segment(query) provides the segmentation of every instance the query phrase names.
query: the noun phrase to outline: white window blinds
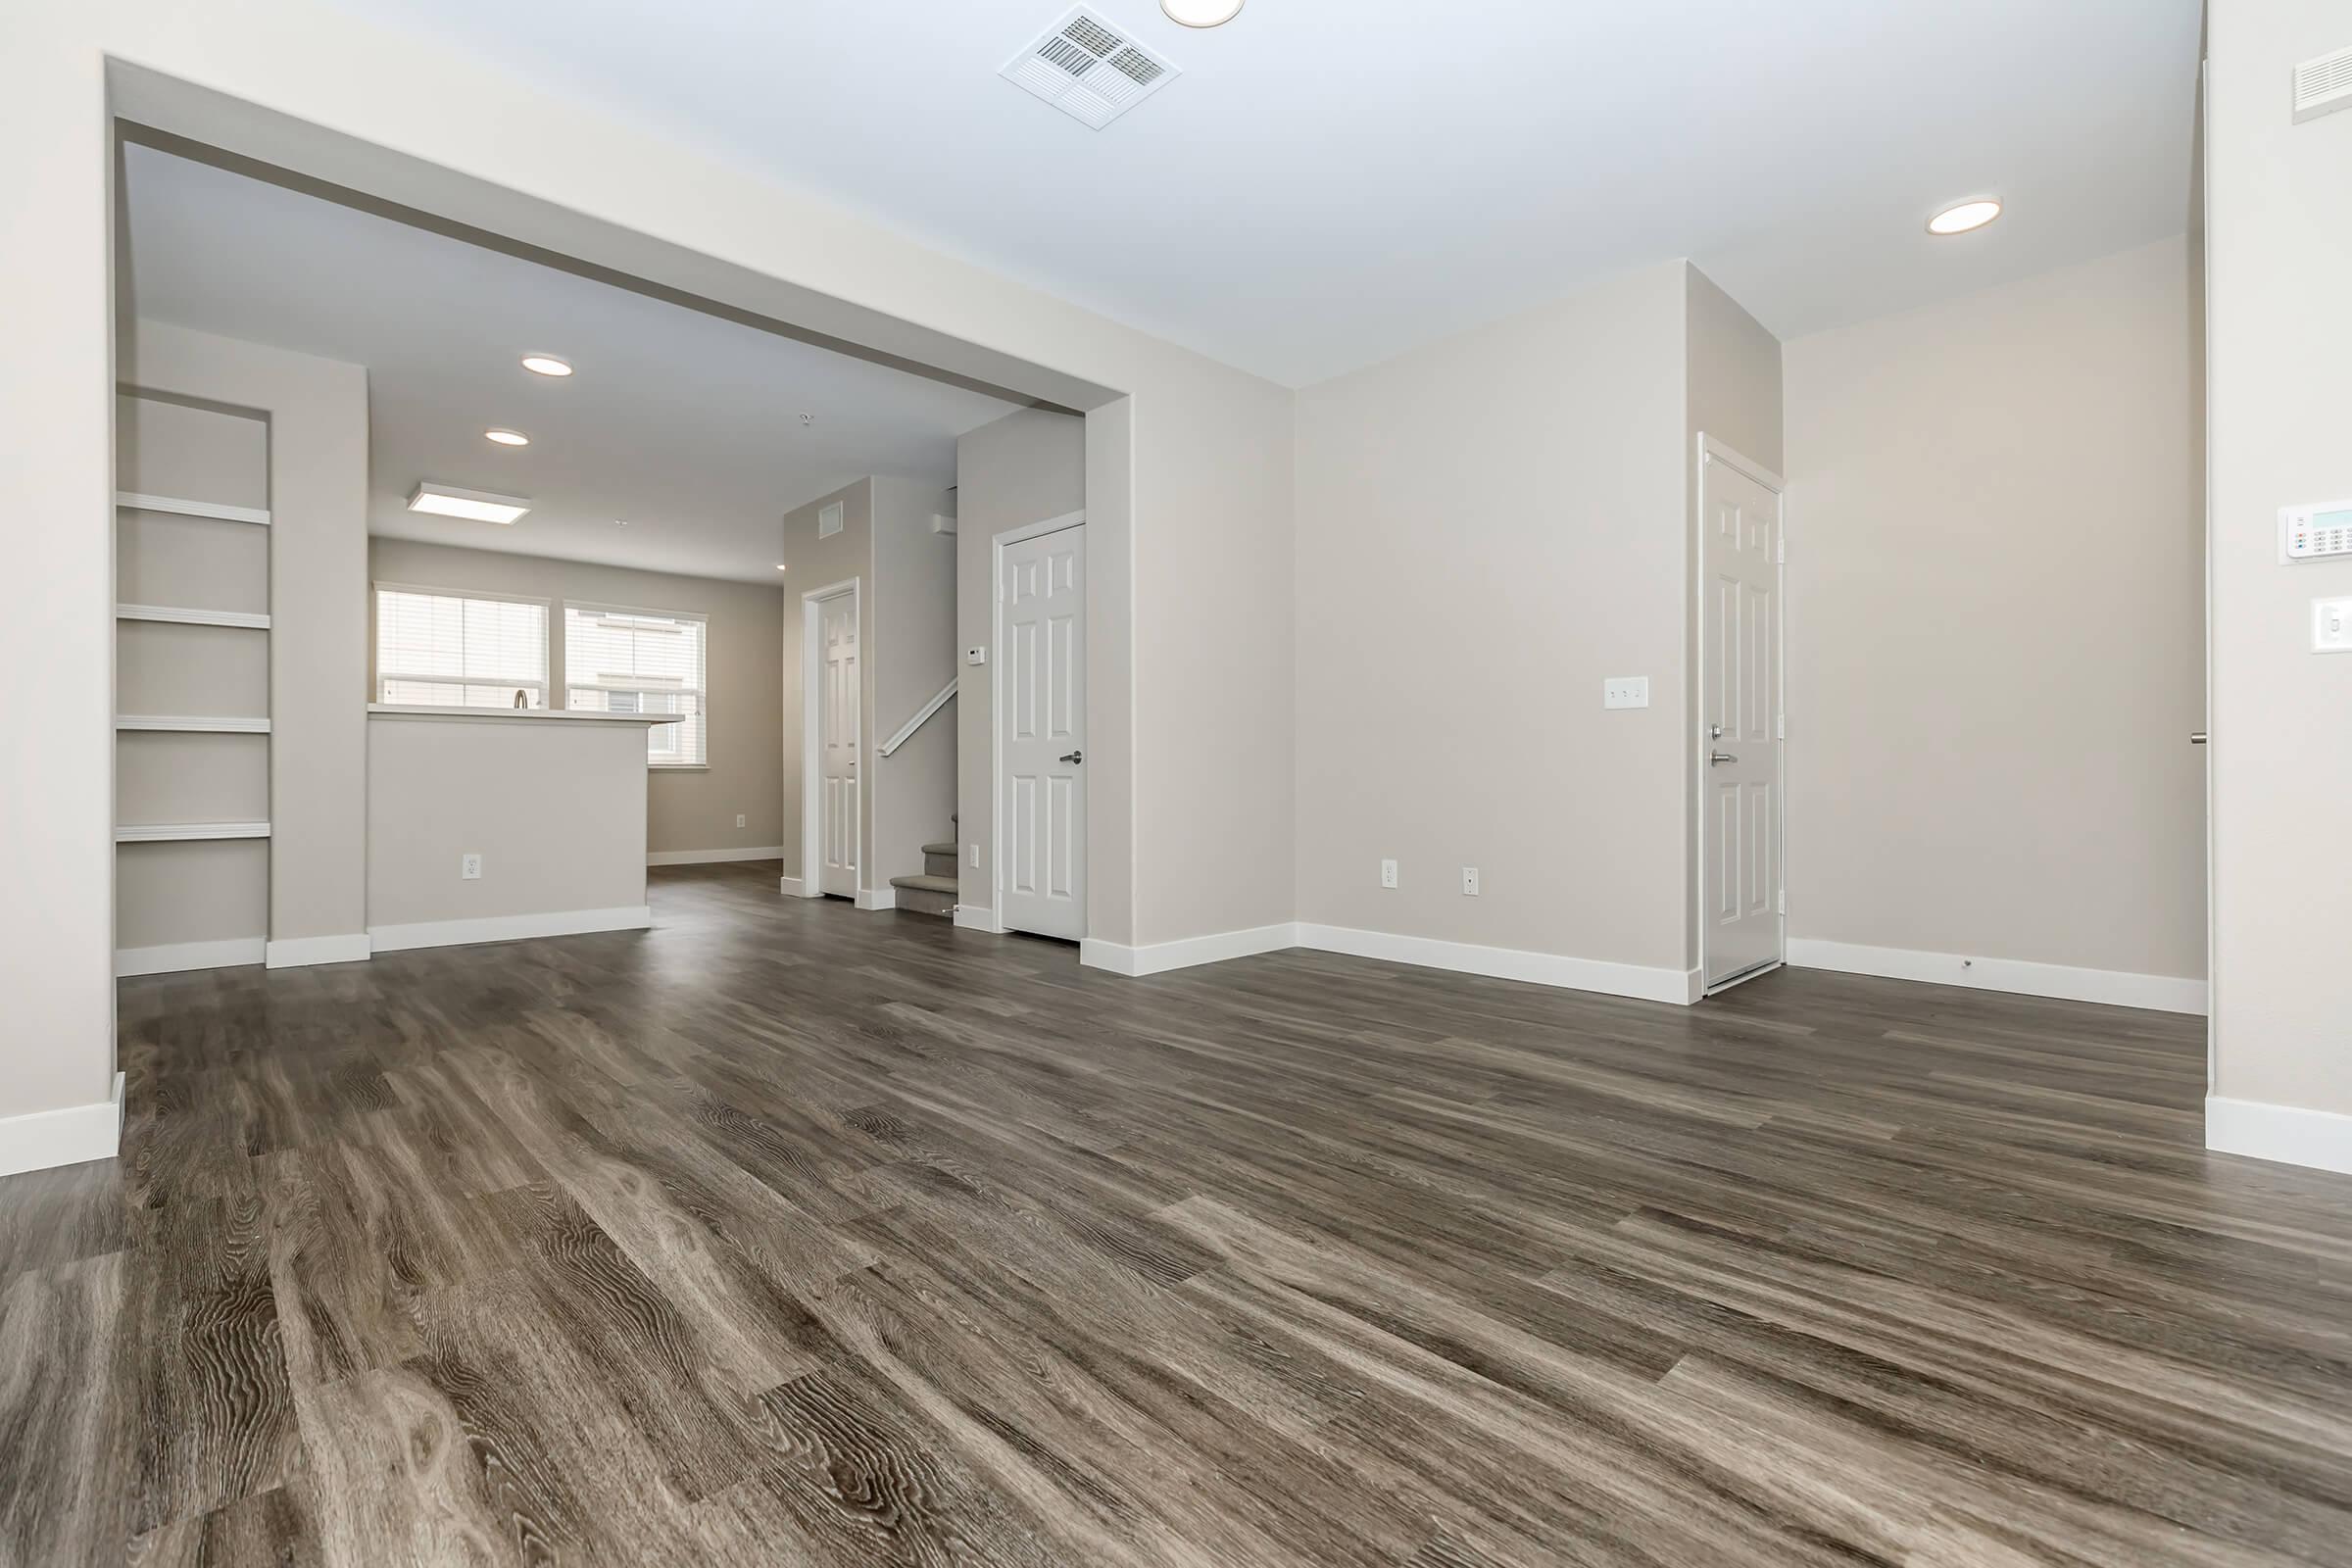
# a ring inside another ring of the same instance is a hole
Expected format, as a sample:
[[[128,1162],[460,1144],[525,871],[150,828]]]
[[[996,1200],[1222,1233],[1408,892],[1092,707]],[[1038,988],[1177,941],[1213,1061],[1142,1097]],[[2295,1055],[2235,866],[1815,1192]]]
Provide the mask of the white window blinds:
[[[523,706],[540,710],[548,705],[548,611],[545,604],[379,585],[376,591],[376,679],[380,702],[391,704],[512,708],[520,693]]]
[[[700,615],[567,605],[564,611],[564,669],[567,707],[580,710],[682,714],[680,722],[648,726],[649,763],[654,766],[707,766],[707,621]]]

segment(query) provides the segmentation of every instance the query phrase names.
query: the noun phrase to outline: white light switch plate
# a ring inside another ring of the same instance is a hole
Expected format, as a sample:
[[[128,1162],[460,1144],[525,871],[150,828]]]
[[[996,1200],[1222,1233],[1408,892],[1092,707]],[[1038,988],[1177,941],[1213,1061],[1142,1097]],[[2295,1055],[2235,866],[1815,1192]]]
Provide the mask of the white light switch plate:
[[[1604,709],[1646,709],[1649,705],[1648,679],[1644,675],[1604,678]]]
[[[2352,653],[2352,598],[2313,599],[2312,650],[2316,653]]]

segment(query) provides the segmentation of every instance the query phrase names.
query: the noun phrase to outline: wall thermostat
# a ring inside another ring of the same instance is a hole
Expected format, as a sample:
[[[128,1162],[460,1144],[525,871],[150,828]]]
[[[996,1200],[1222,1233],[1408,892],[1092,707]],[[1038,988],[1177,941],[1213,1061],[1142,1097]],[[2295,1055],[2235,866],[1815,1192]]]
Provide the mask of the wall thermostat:
[[[986,664],[987,655],[986,647],[971,647],[965,651],[965,661],[968,665],[978,666]]]
[[[2352,498],[2311,506],[2282,508],[2279,514],[2279,559],[2283,563],[2352,555]]]

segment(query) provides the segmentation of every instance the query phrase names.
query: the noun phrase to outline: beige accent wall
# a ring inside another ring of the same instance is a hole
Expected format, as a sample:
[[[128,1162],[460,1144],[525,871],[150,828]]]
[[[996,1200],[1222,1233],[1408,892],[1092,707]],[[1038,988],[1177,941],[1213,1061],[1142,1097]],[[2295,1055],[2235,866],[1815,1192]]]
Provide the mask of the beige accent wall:
[[[1799,340],[1787,346],[1790,521],[1788,639],[1789,901],[1791,937],[2172,977],[2203,975],[2203,764],[2186,736],[2202,726],[2200,575],[2185,247],[2179,238],[1912,312]]]
[[[873,880],[881,888],[893,877],[924,872],[923,844],[954,838],[957,783],[956,701],[936,713],[891,757],[882,758],[879,748],[957,675],[956,595],[958,535],[933,531],[932,518],[956,511],[950,492],[922,481],[877,475],[871,480],[874,553],[871,633],[867,641],[876,706],[870,727],[876,756],[871,765]]]
[[[563,606],[566,602],[697,613],[708,617],[709,764],[705,769],[647,768],[647,850],[658,853],[717,852],[772,848],[783,842],[784,787],[780,762],[782,696],[778,655],[782,637],[783,590],[767,585],[640,571],[483,550],[458,549],[376,536],[369,541],[370,581],[549,600],[551,705],[562,706],[564,689]],[[363,619],[372,618],[372,590],[364,602]]]
[[[269,937],[274,941],[359,935],[365,921],[367,619],[362,607],[367,579],[368,393],[365,368],[142,319],[122,346],[121,379],[148,391],[257,412],[268,419],[269,583],[266,710],[272,721],[270,748]],[[219,629],[155,626],[125,640],[125,647],[184,646],[202,660],[259,661],[258,638],[233,651]],[[135,667],[126,656],[124,701],[168,701],[174,676]],[[163,480],[161,428],[149,433],[135,472]],[[148,634],[211,631],[210,640]],[[200,461],[220,448],[190,447]],[[166,690],[137,691],[143,681]]]
[[[2352,382],[2342,367],[2352,328],[2346,263],[2352,252],[2352,113],[2291,124],[2287,85],[2294,63],[2352,43],[2352,22],[2340,0],[2215,0],[2211,8],[2209,296],[2211,338],[2212,796],[2214,814],[2214,1089],[2221,1097],[2352,1115],[2352,987],[2343,958],[2343,932],[2352,929],[2352,823],[2342,806],[2352,761],[2352,657],[2310,653],[2311,599],[2352,595],[2352,559],[2287,565],[2278,562],[2278,509],[2352,496]]]
[[[815,500],[784,515],[779,559],[786,566],[781,639],[784,880],[808,897],[817,897],[815,866],[804,863],[808,693],[806,687],[807,593],[855,581],[859,599],[860,708],[864,722],[859,768],[859,890],[870,891],[887,883],[877,879],[873,843],[875,769],[870,753],[886,735],[875,735],[875,661],[870,657],[865,625],[872,617],[874,485],[869,477]],[[839,502],[844,509],[841,531],[820,539],[817,531],[824,507]]]
[[[1301,391],[1298,406],[1296,598],[1297,916],[1315,923],[1679,971],[1687,967],[1686,751],[1682,720],[1687,587],[1686,264],[1678,261],[1623,274],[1561,302]],[[1652,709],[1603,711],[1605,676],[1648,674]],[[1400,861],[1400,888],[1379,886],[1381,858]],[[1461,895],[1461,866],[1482,869],[1482,895]]]
[[[376,717],[368,721],[368,925],[370,929],[509,916],[639,907],[646,904],[647,769],[643,724],[541,717],[505,720]],[[462,879],[459,862],[467,852],[485,857],[480,879]]]
[[[974,910],[994,910],[997,869],[994,852],[993,647],[993,541],[1004,532],[1086,510],[1088,491],[1085,421],[1050,411],[1024,410],[967,433],[958,439],[956,646],[961,677],[956,713],[962,852],[959,860],[959,905]],[[1095,721],[1096,641],[1092,634],[1102,580],[1090,554],[1088,580],[1090,761],[1100,752],[1091,732]],[[991,663],[977,667],[959,663],[962,649],[986,647]],[[1092,920],[1097,890],[1089,837],[1089,913]],[[1091,823],[1096,772],[1088,780]]]

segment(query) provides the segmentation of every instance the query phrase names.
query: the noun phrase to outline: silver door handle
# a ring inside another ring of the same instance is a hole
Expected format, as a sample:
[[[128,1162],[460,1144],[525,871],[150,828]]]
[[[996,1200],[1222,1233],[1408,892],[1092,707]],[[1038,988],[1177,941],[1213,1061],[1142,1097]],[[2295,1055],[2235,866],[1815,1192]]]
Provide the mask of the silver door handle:
[[[2190,733],[2189,742],[2193,745],[2206,745],[2208,741],[2208,734],[2204,730]]]
[[[1062,756],[1059,760],[1066,763],[1083,764],[1084,755],[1082,749]]]
[[[1710,765],[1732,762],[1736,762],[1740,760],[1736,755],[1719,752],[1712,752],[1709,760]]]

